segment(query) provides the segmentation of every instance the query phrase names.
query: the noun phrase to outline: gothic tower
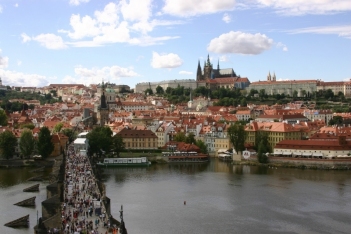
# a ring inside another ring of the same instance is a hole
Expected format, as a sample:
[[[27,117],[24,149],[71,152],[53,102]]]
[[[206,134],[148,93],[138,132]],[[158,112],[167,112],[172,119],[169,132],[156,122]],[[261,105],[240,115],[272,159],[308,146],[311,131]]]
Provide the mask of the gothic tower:
[[[209,81],[211,79],[212,71],[213,67],[212,69],[212,65],[209,58],[209,54],[208,56],[206,64],[205,62],[204,71],[204,80]]]
[[[271,81],[272,80],[270,72],[269,72],[267,76],[267,81]]]
[[[109,120],[109,107],[108,109],[105,93],[105,86],[103,81],[102,83],[102,88],[101,86],[102,92],[100,103],[99,110],[100,123],[100,126],[104,126]]]
[[[197,81],[201,81],[203,79],[202,74],[200,63],[200,61],[198,61],[197,73],[196,78]]]

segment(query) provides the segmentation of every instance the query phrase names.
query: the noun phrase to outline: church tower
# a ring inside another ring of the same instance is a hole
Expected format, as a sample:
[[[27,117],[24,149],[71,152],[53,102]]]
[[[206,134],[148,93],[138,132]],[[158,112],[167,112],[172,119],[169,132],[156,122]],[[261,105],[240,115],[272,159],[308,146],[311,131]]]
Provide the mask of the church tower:
[[[267,81],[272,81],[272,80],[271,76],[270,71],[267,76]]]
[[[273,75],[272,79],[274,80],[272,81],[276,81],[276,76],[274,71]]]
[[[105,93],[105,86],[103,81],[102,83],[102,88],[101,86],[102,92],[102,93],[100,101],[99,112],[100,122],[100,126],[104,126],[109,120],[109,107],[108,109]]]
[[[212,73],[212,65],[209,58],[209,54],[208,56],[206,64],[205,62],[204,73],[204,80],[209,81],[211,79]]]
[[[201,81],[203,79],[202,74],[200,63],[200,61],[198,61],[197,73],[196,78],[197,81]]]

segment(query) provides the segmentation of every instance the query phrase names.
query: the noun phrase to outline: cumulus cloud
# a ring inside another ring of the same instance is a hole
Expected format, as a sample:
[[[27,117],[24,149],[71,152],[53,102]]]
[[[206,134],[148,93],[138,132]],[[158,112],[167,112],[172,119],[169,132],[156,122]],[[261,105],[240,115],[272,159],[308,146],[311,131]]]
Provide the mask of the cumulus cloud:
[[[340,25],[338,26],[330,26],[314,27],[302,28],[288,31],[289,33],[296,34],[306,33],[319,34],[333,34],[343,37],[351,39],[351,25]]]
[[[20,5],[17,3],[13,6],[18,7]]]
[[[0,13],[4,12],[3,11],[3,9],[1,5],[0,6]]]
[[[27,74],[19,72],[6,70],[0,69],[0,76],[2,79],[4,85],[14,86],[35,87],[40,87],[47,86],[49,83],[47,77],[41,75],[35,74]]]
[[[231,21],[231,16],[229,14],[225,13],[222,18],[223,21],[227,23],[230,23]]]
[[[88,15],[82,16],[79,14],[73,14],[70,19],[71,30],[66,30],[60,29],[59,32],[67,34],[69,38],[76,40],[65,44],[80,47],[86,47],[99,46],[110,43],[127,43],[135,45],[151,45],[161,43],[166,40],[174,39],[179,37],[162,36],[154,38],[147,35],[147,33],[152,31],[156,26],[165,26],[184,23],[179,21],[171,21],[151,19],[152,15],[151,8],[152,4],[151,0],[142,0],[144,1],[132,0],[128,1],[122,0],[118,4],[111,2],[106,5],[103,10],[99,11],[100,10],[95,11],[93,16]],[[138,37],[132,37],[135,33]]]
[[[165,5],[162,10],[162,12],[168,14],[176,16],[185,17],[206,14],[210,14],[234,9],[235,4],[235,0],[223,0],[219,1],[207,0],[165,0]]]
[[[271,7],[275,9],[278,14],[287,15],[295,15],[318,14],[327,14],[340,12],[347,11],[351,10],[351,0],[307,0],[309,1],[301,0],[291,1],[285,0],[256,0],[256,2],[259,6],[266,7]],[[250,0],[249,3],[253,3]]]
[[[207,48],[208,52],[221,53],[247,54],[256,55],[261,53],[266,50],[270,49],[274,41],[266,36],[266,35],[258,33],[255,34],[245,33],[238,31],[231,31],[231,32],[223,34],[218,37],[211,40]]]
[[[183,62],[178,55],[173,53],[165,54],[158,54],[157,52],[153,52],[153,58],[152,56],[151,66],[154,68],[173,68],[181,66]]]
[[[193,73],[194,72],[186,71],[180,71],[179,74],[184,75],[192,75]]]
[[[67,45],[64,43],[62,38],[53,34],[41,34],[33,38],[32,39],[40,43],[40,44],[48,49],[52,49],[56,50],[59,49],[63,49],[67,48]]]
[[[121,79],[119,78],[126,77],[135,77],[139,76],[139,74],[135,72],[133,67],[122,67],[116,65],[112,66],[107,66],[100,68],[96,67],[92,68],[86,68],[81,66],[77,66],[74,70],[75,74],[75,77],[67,76],[63,79],[65,83],[84,83],[82,84],[91,83],[97,83],[101,82],[102,77],[107,80],[109,80],[112,82],[116,82]]]
[[[23,33],[21,34],[22,40],[22,42],[25,43],[31,40],[31,37],[26,34],[27,33]]]
[[[81,4],[82,3],[87,3],[90,1],[88,0],[70,0],[69,3],[70,5],[77,6]]]

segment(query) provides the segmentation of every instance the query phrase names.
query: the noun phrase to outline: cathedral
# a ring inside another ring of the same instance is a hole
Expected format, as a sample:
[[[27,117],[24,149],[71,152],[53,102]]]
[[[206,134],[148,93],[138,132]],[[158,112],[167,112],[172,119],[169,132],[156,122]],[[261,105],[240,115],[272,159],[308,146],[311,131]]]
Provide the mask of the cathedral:
[[[214,69],[208,54],[207,61],[204,62],[203,70],[201,67],[199,60],[198,64],[196,76],[196,81],[199,85],[197,86],[205,86],[211,90],[221,88],[227,88],[231,89],[236,88],[244,89],[250,85],[250,81],[246,78],[242,78],[236,74],[232,68],[220,69],[219,62],[218,60],[217,69]]]

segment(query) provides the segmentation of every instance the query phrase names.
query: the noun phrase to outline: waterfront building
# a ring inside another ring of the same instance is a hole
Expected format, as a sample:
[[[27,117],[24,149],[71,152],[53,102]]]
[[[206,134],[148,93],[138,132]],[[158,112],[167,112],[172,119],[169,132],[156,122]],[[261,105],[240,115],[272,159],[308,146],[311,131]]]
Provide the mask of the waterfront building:
[[[137,149],[144,150],[157,149],[157,143],[158,139],[155,133],[154,133],[150,130],[137,130],[128,128],[124,128],[119,132],[116,134],[119,135],[123,138],[123,142],[125,143],[125,149]]]
[[[284,122],[258,122],[254,121],[246,125],[245,130],[247,133],[247,135],[245,143],[249,145],[255,145],[256,137],[259,132],[266,132],[268,135],[268,140],[270,148],[274,149],[275,145],[281,141],[289,139],[290,140],[302,140],[303,133],[300,128],[288,123]]]
[[[324,158],[348,158],[351,152],[351,141],[347,141],[345,136],[338,136],[337,140],[318,140],[314,139],[308,140],[285,140],[278,142],[274,148],[274,155],[284,155],[294,157]]]

